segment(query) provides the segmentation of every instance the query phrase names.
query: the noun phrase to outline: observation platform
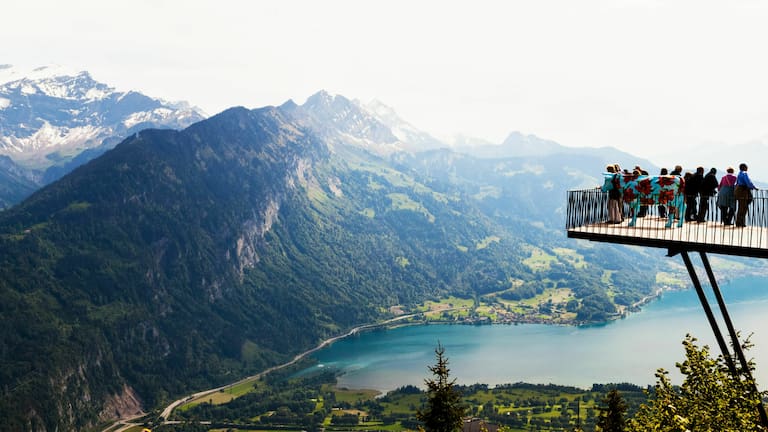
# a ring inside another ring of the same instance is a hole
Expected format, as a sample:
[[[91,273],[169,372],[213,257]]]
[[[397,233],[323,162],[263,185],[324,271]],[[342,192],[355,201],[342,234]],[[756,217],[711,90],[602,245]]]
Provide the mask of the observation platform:
[[[608,223],[608,195],[599,189],[569,190],[566,226],[568,237],[603,242],[662,248],[668,249],[672,252],[681,251],[701,252],[761,258],[768,258],[768,191],[761,190],[753,191],[754,199],[749,208],[746,219],[746,227],[725,226],[721,222],[721,211],[716,205],[717,196],[711,197],[708,213],[704,222],[684,222],[681,228],[677,226],[677,221],[670,227],[666,229],[667,218],[661,219],[656,205],[649,206],[646,217],[637,217],[635,226],[629,227],[631,209],[626,203],[623,208],[624,222],[617,224]]]
[[[622,210],[624,221],[618,224],[608,223],[608,194],[600,189],[594,189],[569,191],[566,226],[568,237],[593,241],[662,248],[668,249],[668,256],[681,255],[705,313],[731,373],[738,380],[746,379],[751,385],[754,399],[763,401],[757,407],[760,424],[768,430],[768,414],[765,407],[765,402],[754,380],[724,299],[706,253],[711,253],[768,259],[768,192],[760,190],[753,191],[753,201],[748,208],[745,228],[721,224],[721,211],[716,205],[717,196],[709,197],[709,210],[704,222],[685,222],[678,227],[677,221],[667,228],[667,218],[659,218],[658,205],[649,205],[646,216],[637,218],[634,226],[630,227],[630,206],[624,202]],[[698,252],[731,340],[731,352],[712,308],[705,294],[697,272],[688,252]]]

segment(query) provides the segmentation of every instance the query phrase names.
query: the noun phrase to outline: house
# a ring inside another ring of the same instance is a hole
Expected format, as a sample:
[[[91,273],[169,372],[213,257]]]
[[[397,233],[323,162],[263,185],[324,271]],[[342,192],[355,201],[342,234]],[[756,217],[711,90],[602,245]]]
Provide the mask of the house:
[[[467,417],[464,421],[462,432],[498,432],[499,426],[495,424],[489,423],[479,418]]]

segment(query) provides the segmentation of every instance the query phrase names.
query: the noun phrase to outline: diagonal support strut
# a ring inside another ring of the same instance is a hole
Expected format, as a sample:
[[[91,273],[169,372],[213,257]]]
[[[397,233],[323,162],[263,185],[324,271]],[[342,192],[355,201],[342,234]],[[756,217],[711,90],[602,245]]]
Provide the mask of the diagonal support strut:
[[[700,301],[724,358],[729,369],[735,377],[738,373],[724,338],[714,315],[705,295],[701,284],[687,251],[680,251],[682,257],[692,281]]]
[[[708,259],[705,252],[700,251],[700,256],[708,277],[722,315],[731,339],[731,343],[738,358],[743,372],[753,384],[753,391],[758,395],[760,394],[756,384],[753,378],[743,351],[738,335],[732,322],[725,303]],[[758,409],[762,425],[768,428],[768,417],[764,405],[760,402]]]
[[[738,379],[739,373],[734,362],[721,331],[706,297],[694,267],[688,254],[685,250],[674,251],[670,250],[669,256],[680,253],[686,266],[690,277],[722,353],[728,367],[734,377]],[[759,395],[759,391],[756,384],[753,380],[736,332],[734,328],[710,265],[705,253],[701,250],[700,254],[711,285],[716,297],[721,312],[729,332],[730,337],[744,374],[753,382],[755,394]],[[758,406],[758,408],[761,424],[768,429],[768,417],[762,399]]]

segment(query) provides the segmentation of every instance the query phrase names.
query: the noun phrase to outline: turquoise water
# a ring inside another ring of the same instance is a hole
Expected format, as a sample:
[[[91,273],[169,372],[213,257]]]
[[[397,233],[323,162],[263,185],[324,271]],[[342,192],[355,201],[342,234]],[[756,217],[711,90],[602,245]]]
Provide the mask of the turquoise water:
[[[533,324],[472,326],[468,325],[425,325],[367,332],[339,341],[313,355],[320,363],[313,368],[334,368],[343,371],[338,383],[341,387],[374,389],[385,392],[407,384],[420,385],[429,374],[427,366],[434,363],[434,349],[438,341],[445,347],[452,375],[461,384],[483,383],[491,385],[518,382],[563,384],[587,388],[594,383],[627,382],[643,385],[655,383],[654,373],[660,366],[672,372],[673,381],[679,382],[680,376],[676,373],[675,362],[684,360],[682,341],[688,332],[710,346],[715,355],[720,352],[694,289],[664,293],[662,298],[645,306],[644,310],[621,320],[602,325],[574,327]],[[768,334],[766,330],[768,306],[768,278],[745,277],[720,285],[734,326],[744,334],[754,333],[751,339],[756,346],[746,354],[757,361],[756,377],[762,389],[768,382]],[[726,327],[720,324],[724,335],[728,338]]]

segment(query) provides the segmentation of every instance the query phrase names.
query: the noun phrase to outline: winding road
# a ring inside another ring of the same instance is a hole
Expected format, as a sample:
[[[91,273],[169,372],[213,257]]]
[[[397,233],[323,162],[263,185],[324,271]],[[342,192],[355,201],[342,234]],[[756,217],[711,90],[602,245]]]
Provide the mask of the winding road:
[[[354,328],[341,335],[330,338],[322,342],[316,347],[306,351],[297,355],[289,362],[271,367],[255,375],[244,378],[236,382],[212,389],[199,392],[193,394],[177,400],[173,402],[162,411],[161,416],[163,419],[167,420],[175,408],[184,403],[202,396],[230,388],[247,381],[259,379],[265,375],[277,370],[290,366],[307,356],[317,351],[322,349],[336,341],[350,336],[355,334],[362,330],[389,325],[395,322],[415,316],[417,314],[408,314],[399,316],[379,323],[362,325]]]
[[[336,341],[358,333],[363,330],[390,325],[391,324],[414,316],[418,314],[403,315],[378,323],[362,325],[354,328],[341,335],[330,338],[321,342],[318,346],[297,355],[291,360],[285,363],[271,367],[255,375],[250,376],[229,384],[215,388],[194,393],[181,398],[172,402],[161,412],[160,416],[165,423],[172,423],[168,420],[174,409],[182,404],[203,396],[233,387],[244,382],[259,379],[265,375],[272,372],[292,365],[307,356],[317,351],[322,349]],[[142,416],[138,416],[127,419],[122,419],[104,429],[103,432],[116,432],[125,430],[139,424],[132,421]]]

